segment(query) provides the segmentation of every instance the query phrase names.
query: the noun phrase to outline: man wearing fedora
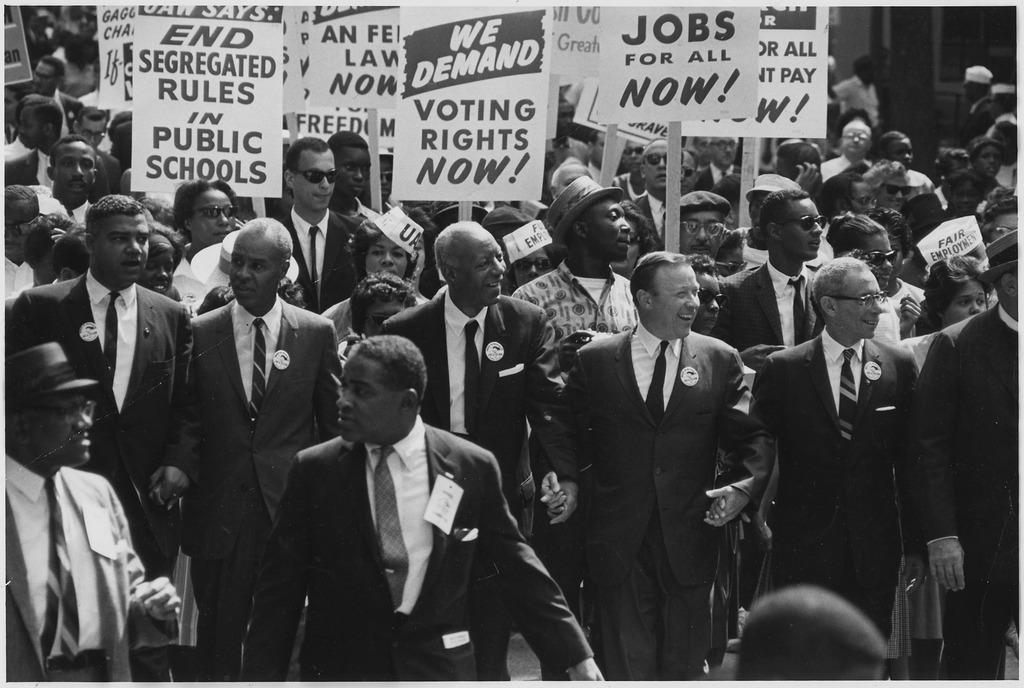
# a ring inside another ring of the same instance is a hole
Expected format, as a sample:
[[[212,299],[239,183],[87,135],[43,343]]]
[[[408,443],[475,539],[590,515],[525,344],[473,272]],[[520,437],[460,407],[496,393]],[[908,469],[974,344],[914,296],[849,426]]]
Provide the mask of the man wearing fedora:
[[[6,359],[5,399],[6,403],[6,593],[7,681],[130,681],[129,648],[167,645],[181,602],[167,577],[144,581],[144,568],[134,552],[126,519],[117,496],[105,478],[76,469],[90,460],[89,440],[96,404],[90,397],[100,391],[96,380],[78,379],[61,346],[53,341],[26,349]]]
[[[912,496],[927,542],[930,572],[947,590],[943,634],[949,679],[997,679],[1006,629],[1018,610],[1019,574],[1018,548],[1019,526],[1019,444],[1017,231],[994,241],[987,249],[990,267],[980,278],[993,286],[999,298],[999,305],[938,333],[929,351],[916,392],[911,420]]]

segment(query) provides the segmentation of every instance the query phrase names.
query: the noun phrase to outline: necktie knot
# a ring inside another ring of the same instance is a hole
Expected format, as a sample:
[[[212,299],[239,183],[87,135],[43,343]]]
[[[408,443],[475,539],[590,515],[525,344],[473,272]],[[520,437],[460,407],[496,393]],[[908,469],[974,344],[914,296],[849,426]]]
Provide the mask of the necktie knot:
[[[315,240],[319,231],[319,230],[318,226],[314,225],[309,228],[309,235],[311,239]]]
[[[850,364],[855,354],[855,350],[852,348],[848,348],[843,351],[845,362],[846,363]]]
[[[260,317],[256,317],[252,322],[252,326],[254,330],[261,330],[264,324],[264,320]]]
[[[465,328],[467,338],[475,338],[475,336],[479,326],[478,322],[475,320],[471,320],[466,323]]]
[[[114,303],[120,296],[120,292],[116,291],[111,291],[109,294],[111,304],[112,303]]]

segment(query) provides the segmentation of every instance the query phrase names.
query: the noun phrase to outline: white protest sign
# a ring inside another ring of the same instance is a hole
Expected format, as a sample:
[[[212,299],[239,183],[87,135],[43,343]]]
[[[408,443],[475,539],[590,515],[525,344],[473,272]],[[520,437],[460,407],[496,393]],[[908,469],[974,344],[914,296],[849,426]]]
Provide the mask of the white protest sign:
[[[133,125],[132,191],[173,192],[181,181],[200,178],[224,180],[241,196],[274,197],[280,195],[282,158],[282,8],[267,6],[139,6],[136,17],[135,93]]]
[[[955,256],[966,254],[982,245],[983,241],[980,229],[974,216],[955,218],[940,225],[918,242],[917,249],[925,260],[928,266],[945,259]]]
[[[599,91],[599,80],[595,78],[585,79],[575,111],[573,123],[581,124],[602,132],[607,132],[608,124],[598,121],[597,110],[597,98]],[[668,123],[655,122],[622,123],[618,124],[617,136],[634,142],[647,143],[656,140],[663,140],[668,138]]]
[[[305,112],[298,112],[296,116],[299,136],[311,136],[325,140],[329,139],[331,135],[340,131],[353,131],[368,140],[368,113],[367,109],[349,108],[326,108],[308,107]],[[380,149],[393,148],[395,139],[395,110],[378,110],[379,134]]]
[[[411,254],[415,254],[419,247],[419,241],[424,231],[422,227],[410,219],[399,207],[395,207],[374,220],[374,224],[380,229],[383,234],[396,244]]]
[[[305,25],[310,33],[309,48],[316,58],[311,60],[306,76],[306,82],[310,90],[310,101],[313,106],[339,106],[373,108],[394,108],[398,80],[399,12],[397,7],[318,6],[313,8],[309,22]]]
[[[285,6],[283,17],[283,49],[282,70],[284,109],[286,113],[302,110],[308,97],[308,89],[305,84],[305,75],[310,62],[308,44],[309,39],[308,26],[304,23],[308,22],[309,9],[295,6]]]
[[[394,188],[397,197],[427,200],[490,201],[536,200],[542,192],[549,82],[549,15],[545,9],[498,12],[494,9],[403,7],[402,12],[403,49],[400,55],[402,80],[397,110],[396,159]]]
[[[601,14],[602,8],[598,6],[557,6],[552,9],[552,62],[551,73],[575,78],[594,77],[598,76],[598,59],[600,52]]]
[[[759,79],[761,86],[756,115],[748,118],[684,123],[684,130],[691,135],[820,138],[826,137],[828,54],[828,7],[808,7],[762,8],[759,36]]]
[[[132,55],[134,36],[135,6],[98,6],[99,67],[98,106],[107,109],[124,109],[132,104]]]
[[[702,119],[755,116],[758,99],[757,41],[760,12],[755,7],[727,8],[656,7],[646,8],[605,7],[602,14],[602,25],[615,28],[602,35],[600,66],[601,89],[598,98],[598,115],[606,124],[642,121],[663,122]]]
[[[509,257],[510,262],[514,263],[546,245],[550,245],[553,241],[543,222],[534,220],[507,235],[503,238]]]

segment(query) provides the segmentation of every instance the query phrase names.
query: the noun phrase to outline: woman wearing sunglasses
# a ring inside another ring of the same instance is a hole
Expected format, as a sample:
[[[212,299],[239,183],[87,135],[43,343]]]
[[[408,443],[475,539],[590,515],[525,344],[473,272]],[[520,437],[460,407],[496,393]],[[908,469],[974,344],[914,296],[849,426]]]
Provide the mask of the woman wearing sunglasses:
[[[727,296],[721,292],[719,277],[715,263],[710,257],[698,254],[691,256],[691,265],[696,276],[699,287],[698,293],[699,307],[690,331],[709,336],[716,325],[721,308],[726,302]]]
[[[237,219],[238,198],[228,183],[220,180],[199,180],[183,182],[176,190],[173,207],[174,229],[183,235],[186,241],[185,254],[174,273],[174,285],[181,295],[183,303],[194,313],[202,303],[208,290],[192,271],[191,262],[197,253],[207,247],[220,244],[225,236],[239,227]]]

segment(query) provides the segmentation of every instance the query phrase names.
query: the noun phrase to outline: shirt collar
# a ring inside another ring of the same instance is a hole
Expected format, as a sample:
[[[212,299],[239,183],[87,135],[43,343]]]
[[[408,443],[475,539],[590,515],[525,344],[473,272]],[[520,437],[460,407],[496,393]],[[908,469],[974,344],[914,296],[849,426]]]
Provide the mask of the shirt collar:
[[[1001,320],[1013,331],[1018,333],[1018,321],[1012,318],[1005,310],[1001,304],[998,307],[998,314]]]
[[[99,306],[103,301],[113,290],[108,288],[100,283],[94,276],[90,268],[86,274],[86,286],[90,301],[95,306]],[[124,300],[126,305],[129,309],[134,306],[137,293],[136,284],[133,283],[128,287],[119,291],[120,295]]]
[[[863,350],[864,340],[859,340],[849,347],[844,346],[838,342],[830,335],[827,330],[822,330],[822,343],[826,359],[832,362],[835,362],[842,358],[844,350],[848,348],[853,348],[858,359],[863,360]]]
[[[790,280],[798,276],[804,277],[806,283],[809,283],[810,277],[806,267],[802,264],[800,272],[797,276],[786,275],[773,266],[769,258],[766,262],[767,268],[773,284],[776,293],[781,294],[789,284]]]
[[[261,316],[269,331],[275,333],[279,331],[283,310],[281,298],[277,297],[273,306],[267,313]],[[232,310],[232,315],[234,320],[242,324],[247,328],[251,327],[253,322],[257,316],[252,315],[236,300],[231,302]]]
[[[446,325],[457,333],[461,333],[464,329],[466,325],[471,319],[477,321],[481,332],[483,331],[485,323],[485,319],[488,309],[484,308],[475,316],[471,318],[463,313],[452,301],[450,294],[447,293],[443,296],[445,305],[444,310]]]
[[[655,358],[659,355],[661,342],[666,340],[660,339],[654,335],[640,322],[637,326],[634,335],[643,347],[646,352],[651,358]],[[674,355],[678,358],[680,348],[682,343],[682,339],[669,340],[671,349]]]
[[[425,428],[421,418],[417,416],[413,427],[405,437],[391,445],[400,458],[406,470],[411,470],[415,466],[418,450],[425,450],[426,445],[425,438]],[[379,451],[381,444],[366,442],[367,454],[371,469],[375,469],[379,458]]]
[[[319,221],[312,223],[306,221],[297,213],[293,207],[291,211],[291,218],[297,234],[308,235],[309,228],[314,225],[318,227],[320,231],[326,235],[327,226],[329,217],[329,209],[324,211],[323,215]]]
[[[32,471],[7,454],[6,459],[6,476],[7,486],[15,488],[33,502],[37,501],[45,486],[45,478]]]
[[[664,202],[657,199],[651,195],[647,194],[649,204],[653,213],[660,210],[664,206]]]

